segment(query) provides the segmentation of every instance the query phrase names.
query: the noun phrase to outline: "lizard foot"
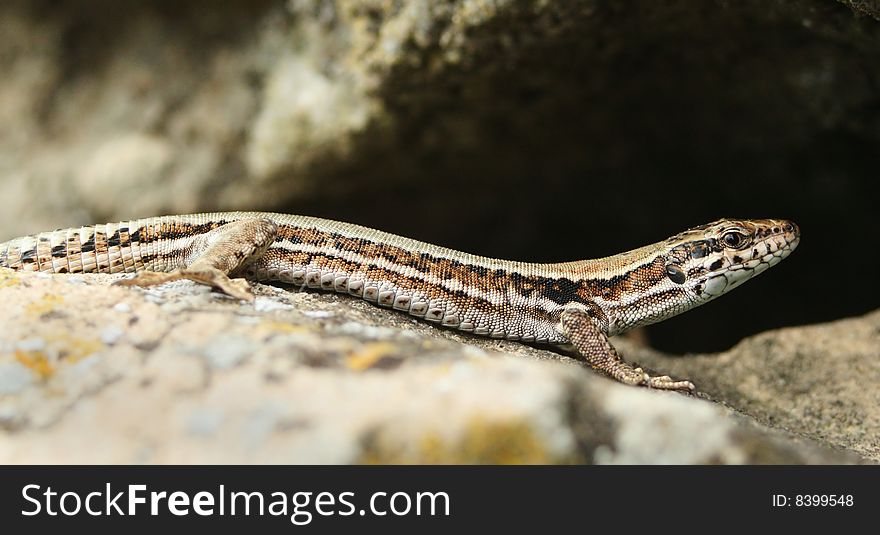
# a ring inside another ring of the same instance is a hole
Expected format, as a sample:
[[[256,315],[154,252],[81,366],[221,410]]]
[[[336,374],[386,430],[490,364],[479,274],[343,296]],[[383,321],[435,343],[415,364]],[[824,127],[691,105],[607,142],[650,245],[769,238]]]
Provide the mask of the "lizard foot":
[[[135,277],[116,281],[113,285],[146,287],[160,285],[172,281],[185,279],[209,286],[234,298],[247,301],[254,301],[254,296],[248,282],[243,279],[231,279],[217,268],[204,267],[199,269],[178,269],[168,273],[148,272],[140,272]]]

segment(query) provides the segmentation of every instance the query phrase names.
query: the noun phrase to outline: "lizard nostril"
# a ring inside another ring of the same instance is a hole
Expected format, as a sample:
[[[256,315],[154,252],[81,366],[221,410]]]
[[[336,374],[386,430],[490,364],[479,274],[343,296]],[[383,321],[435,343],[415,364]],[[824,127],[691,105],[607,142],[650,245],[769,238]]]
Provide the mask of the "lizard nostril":
[[[785,232],[793,232],[794,228],[792,224],[790,223],[786,223],[784,227]]]

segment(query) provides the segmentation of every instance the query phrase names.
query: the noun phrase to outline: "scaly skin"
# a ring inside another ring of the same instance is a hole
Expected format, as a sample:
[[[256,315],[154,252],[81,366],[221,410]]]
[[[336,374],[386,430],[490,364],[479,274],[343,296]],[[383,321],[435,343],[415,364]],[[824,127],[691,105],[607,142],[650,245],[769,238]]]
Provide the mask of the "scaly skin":
[[[0,265],[17,270],[56,273],[138,273],[134,279],[122,280],[120,284],[146,286],[183,278],[212,286],[236,298],[253,299],[245,280],[272,281],[345,293],[451,328],[488,337],[572,346],[594,367],[626,383],[666,389],[693,389],[692,383],[648,375],[621,360],[607,338],[637,327],[661,321],[714,299],[785,258],[799,243],[800,231],[794,223],[783,220],[721,220],[685,231],[663,241],[606,258],[549,264],[516,262],[477,256],[346,223],[301,216],[255,212],[238,212],[170,216],[60,230],[23,237],[0,244]]]

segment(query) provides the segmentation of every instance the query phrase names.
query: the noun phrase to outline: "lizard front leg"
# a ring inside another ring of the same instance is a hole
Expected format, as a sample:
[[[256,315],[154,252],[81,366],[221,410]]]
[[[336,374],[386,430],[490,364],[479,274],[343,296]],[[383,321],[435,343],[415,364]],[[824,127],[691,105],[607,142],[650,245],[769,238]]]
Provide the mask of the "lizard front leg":
[[[244,279],[231,279],[230,276],[260,258],[273,242],[277,233],[277,225],[268,219],[247,219],[228,223],[199,236],[194,242],[192,251],[185,266],[166,273],[148,271],[140,272],[133,278],[116,281],[115,284],[129,286],[153,286],[176,280],[186,279],[210,286],[235,298],[250,301],[254,299],[250,286]]]
[[[563,313],[561,319],[563,332],[575,348],[593,368],[603,372],[626,384],[647,386],[651,388],[670,390],[682,390],[693,391],[695,387],[690,381],[675,381],[667,376],[650,376],[641,369],[634,367],[623,360],[609,340],[585,311],[574,308],[568,308]]]

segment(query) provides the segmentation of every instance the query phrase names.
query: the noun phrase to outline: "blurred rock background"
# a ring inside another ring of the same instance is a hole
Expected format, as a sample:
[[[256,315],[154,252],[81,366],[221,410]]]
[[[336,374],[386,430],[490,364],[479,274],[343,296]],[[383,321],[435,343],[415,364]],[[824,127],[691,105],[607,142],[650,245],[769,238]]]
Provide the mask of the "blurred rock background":
[[[601,256],[638,246],[722,216],[792,218],[801,225],[804,237],[797,254],[771,272],[701,311],[652,327],[647,335],[654,346],[673,352],[723,350],[749,334],[776,327],[824,321],[869,311],[877,306],[876,197],[874,190],[880,142],[880,5],[875,1],[794,0],[544,1],[487,0],[449,1],[340,0],[139,2],[127,0],[20,0],[0,4],[0,240],[45,229],[158,214],[231,209],[278,210],[343,219],[481,254],[526,260],[556,261]]]

